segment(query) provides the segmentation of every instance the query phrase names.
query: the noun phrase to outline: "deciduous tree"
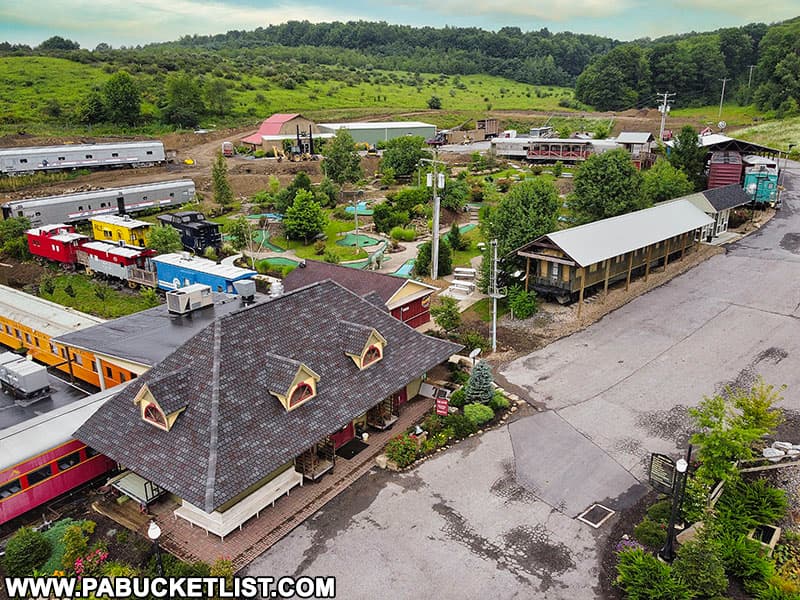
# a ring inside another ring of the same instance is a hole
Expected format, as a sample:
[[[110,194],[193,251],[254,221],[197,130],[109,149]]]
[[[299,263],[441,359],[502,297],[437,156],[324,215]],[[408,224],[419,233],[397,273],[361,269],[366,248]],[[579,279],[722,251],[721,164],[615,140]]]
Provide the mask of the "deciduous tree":
[[[431,308],[431,314],[436,324],[443,330],[448,333],[457,329],[461,324],[462,320],[458,302],[455,298],[448,296],[440,296],[437,301]]]
[[[392,168],[396,176],[402,177],[411,175],[414,171],[419,163],[420,159],[429,157],[430,153],[423,148],[424,144],[424,138],[420,136],[404,136],[388,141],[382,157],[381,168]]]
[[[691,193],[694,187],[684,172],[677,169],[666,159],[660,158],[651,168],[643,173],[641,191],[643,200],[646,205],[651,205],[655,203],[680,197]]]
[[[485,226],[490,238],[498,239],[498,254],[502,257],[535,238],[555,230],[560,203],[556,187],[547,180],[537,178],[523,181],[513,186],[487,218],[491,221]]]
[[[153,249],[159,254],[177,252],[183,249],[183,245],[178,230],[170,226],[156,226],[150,228],[148,239],[147,247]]]
[[[641,183],[641,175],[632,162],[628,153],[623,148],[599,154],[592,155],[578,170],[574,178],[575,185],[570,204],[579,222],[586,223],[627,213],[645,207],[640,191]]]
[[[674,146],[669,156],[669,162],[675,167],[683,172],[692,184],[696,192],[697,191],[704,189],[704,177],[703,173],[705,162],[706,150],[699,145],[697,133],[691,126],[688,125],[683,127],[676,138]]]
[[[162,113],[165,121],[173,126],[193,128],[198,125],[205,110],[200,87],[196,79],[187,73],[179,73],[168,78],[166,85],[166,104],[163,109]]]
[[[355,148],[354,141],[349,131],[341,127],[330,142],[325,147],[325,157],[322,163],[323,171],[327,178],[340,185],[347,183],[354,183],[363,177],[359,155]]]
[[[125,71],[119,71],[108,80],[103,89],[103,93],[106,118],[115,124],[130,125],[134,124],[140,116],[141,97],[137,85],[131,76]]]

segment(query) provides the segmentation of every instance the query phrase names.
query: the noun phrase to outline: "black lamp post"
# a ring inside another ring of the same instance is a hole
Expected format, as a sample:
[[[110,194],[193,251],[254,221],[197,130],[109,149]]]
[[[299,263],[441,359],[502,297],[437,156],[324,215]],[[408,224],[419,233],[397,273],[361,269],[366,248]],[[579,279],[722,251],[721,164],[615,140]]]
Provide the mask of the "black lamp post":
[[[675,467],[676,472],[673,485],[671,512],[667,529],[667,539],[662,549],[658,552],[658,556],[661,560],[670,563],[675,559],[675,525],[680,508],[682,504],[687,479],[688,461],[690,459],[692,449],[690,445],[688,450],[686,459],[680,459],[676,462]]]
[[[147,532],[148,536],[154,543],[158,573],[159,577],[164,577],[164,571],[161,556],[159,543],[158,541],[161,535],[161,530],[155,521],[151,521]]]

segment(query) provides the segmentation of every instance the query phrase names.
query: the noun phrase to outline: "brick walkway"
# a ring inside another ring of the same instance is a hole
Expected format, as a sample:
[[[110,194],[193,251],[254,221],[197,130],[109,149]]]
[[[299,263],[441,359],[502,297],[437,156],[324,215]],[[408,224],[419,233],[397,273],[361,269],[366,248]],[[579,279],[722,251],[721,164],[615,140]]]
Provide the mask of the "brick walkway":
[[[223,543],[215,534],[206,534],[205,530],[191,526],[186,520],[174,518],[172,511],[178,506],[172,501],[163,501],[149,507],[163,531],[161,541],[163,546],[181,559],[188,561],[201,560],[211,564],[221,556],[232,560],[237,571],[244,567],[295,528],[373,467],[375,458],[382,450],[388,440],[415,424],[433,407],[433,400],[419,397],[405,406],[399,419],[390,430],[382,432],[371,432],[368,446],[349,461],[338,457],[334,470],[317,482],[307,482],[301,487],[294,488],[288,496],[284,496],[277,500],[274,507],[266,508],[262,511],[259,518],[253,518],[246,523],[241,530],[227,535]]]

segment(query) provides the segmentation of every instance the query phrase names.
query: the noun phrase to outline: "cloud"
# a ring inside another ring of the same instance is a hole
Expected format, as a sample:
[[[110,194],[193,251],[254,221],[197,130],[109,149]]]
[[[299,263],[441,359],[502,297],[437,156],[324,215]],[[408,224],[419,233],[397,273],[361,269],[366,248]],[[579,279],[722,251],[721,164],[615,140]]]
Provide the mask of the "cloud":
[[[500,21],[507,17],[539,19],[552,22],[562,22],[577,17],[604,17],[620,14],[635,4],[635,0],[550,0],[546,2],[534,0],[495,0],[491,2],[478,2],[462,0],[406,0],[386,4],[390,6],[399,6],[461,17],[480,16],[491,16],[493,21]]]
[[[0,19],[7,27],[16,24],[31,29],[56,32],[64,35],[90,39],[95,43],[101,40],[114,45],[152,41],[174,40],[183,35],[220,33],[233,29],[248,29],[294,20],[307,20],[316,22],[359,18],[322,6],[301,3],[252,6],[219,0],[129,0],[109,2],[99,2],[91,0],[38,0],[35,12],[27,2],[8,3],[0,8]]]
[[[676,5],[688,8],[694,11],[718,12],[721,18],[729,18],[734,15],[750,22],[773,22],[797,16],[799,10],[796,0],[775,0],[765,5],[749,0],[674,0]],[[697,29],[714,28],[714,24],[705,23]],[[769,7],[765,12],[765,6]]]

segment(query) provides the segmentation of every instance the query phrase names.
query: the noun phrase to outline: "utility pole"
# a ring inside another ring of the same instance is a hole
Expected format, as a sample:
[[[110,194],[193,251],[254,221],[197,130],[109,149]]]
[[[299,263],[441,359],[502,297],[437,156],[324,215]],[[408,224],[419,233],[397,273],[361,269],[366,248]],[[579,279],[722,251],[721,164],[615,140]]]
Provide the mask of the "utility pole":
[[[749,65],[749,71],[748,86],[748,90],[751,86],[752,76],[753,70],[756,65]]]
[[[504,291],[498,288],[497,282],[498,272],[498,263],[497,248],[498,242],[496,238],[491,241],[492,249],[492,260],[490,272],[489,296],[492,298],[492,351],[496,353],[497,343],[497,336],[496,332],[497,320],[497,302],[498,298],[502,298],[506,295]]]
[[[726,82],[730,80],[730,78],[722,78],[724,79],[719,79],[721,80],[723,85],[722,86],[721,97],[719,109],[718,118],[721,118],[725,90]]]
[[[433,280],[438,279],[439,232],[440,200],[438,189],[444,187],[444,172],[437,174],[437,164],[446,164],[443,162],[438,161],[438,151],[434,150],[434,159],[421,159],[420,162],[427,162],[432,164],[432,174],[428,174],[427,186],[432,188],[434,205],[433,212],[433,233],[431,257],[431,276]]]
[[[664,92],[657,95],[662,102],[658,110],[661,112],[661,119],[659,135],[659,141],[662,141],[665,128],[666,116],[670,109],[668,102],[670,97],[673,97],[677,94],[673,93]]]

